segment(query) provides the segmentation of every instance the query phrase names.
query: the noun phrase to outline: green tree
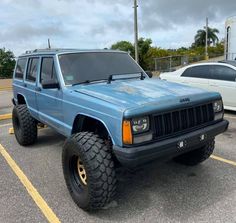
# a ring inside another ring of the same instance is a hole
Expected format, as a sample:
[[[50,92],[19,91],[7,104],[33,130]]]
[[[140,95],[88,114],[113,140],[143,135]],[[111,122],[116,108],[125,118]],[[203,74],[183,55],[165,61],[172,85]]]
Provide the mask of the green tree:
[[[155,65],[154,58],[159,58],[169,56],[171,53],[167,50],[156,47],[152,47],[148,50],[147,55],[146,53],[144,59],[146,66],[146,70],[151,70],[152,72],[155,68]]]
[[[115,50],[119,50],[127,52],[129,52],[132,57],[134,57],[134,48],[133,44],[127,41],[120,41],[116,43],[111,46],[111,49]]]
[[[14,53],[9,50],[5,50],[5,48],[1,48],[3,49],[0,49],[0,78],[8,78],[12,77],[13,72],[15,64]]]
[[[193,44],[193,46],[188,48],[184,47],[181,47],[177,49],[164,49],[157,47],[153,47],[151,39],[140,38],[138,42],[139,52],[139,63],[144,70],[154,70],[155,66],[154,58],[159,58],[163,57],[172,56],[172,65],[180,63],[180,56],[189,56],[189,62],[196,62],[204,59],[205,51],[205,35],[202,39],[203,43],[199,44]],[[208,44],[213,43],[213,45],[209,46],[208,50],[210,58],[218,56],[223,55],[224,51],[224,44],[222,41],[218,44],[218,38],[217,36],[213,38],[211,32],[210,32]],[[118,49],[123,51],[130,52],[130,54],[134,59],[134,46],[131,42],[125,41],[119,41],[111,46],[111,49]],[[163,63],[163,66],[166,66],[167,62],[169,65],[169,58],[165,59],[156,60],[160,62],[158,63]],[[218,33],[218,30],[210,28],[213,33]]]
[[[148,51],[151,49],[152,40],[151,39],[147,39],[141,38],[138,40],[139,56],[139,62],[140,66],[144,69],[147,69],[148,65],[146,61]],[[135,51],[134,46],[131,42],[125,41],[119,41],[111,46],[111,49],[116,50],[120,50],[125,51],[130,53],[130,54],[133,58],[135,57],[134,54]]]
[[[139,63],[141,67],[145,70],[149,69],[148,68],[148,64],[147,60],[148,56],[148,52],[152,47],[151,48],[152,41],[153,40],[149,39],[140,38],[138,41],[138,47],[139,59]]]
[[[206,40],[206,31],[202,29],[201,29],[199,30],[198,30],[196,35],[195,36],[195,41],[193,45],[194,47],[205,46]],[[217,35],[219,32],[219,30],[217,29],[208,27],[208,39],[207,44],[210,46],[212,44],[215,46],[216,43],[218,43],[219,39]]]

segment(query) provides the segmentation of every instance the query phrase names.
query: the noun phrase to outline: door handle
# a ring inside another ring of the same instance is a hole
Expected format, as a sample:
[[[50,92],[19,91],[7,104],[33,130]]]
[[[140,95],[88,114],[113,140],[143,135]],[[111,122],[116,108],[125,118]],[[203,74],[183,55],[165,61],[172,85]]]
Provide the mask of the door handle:
[[[41,90],[41,88],[40,87],[36,87],[35,90],[36,91],[40,92]]]
[[[214,87],[218,87],[218,85],[210,84],[210,86]]]

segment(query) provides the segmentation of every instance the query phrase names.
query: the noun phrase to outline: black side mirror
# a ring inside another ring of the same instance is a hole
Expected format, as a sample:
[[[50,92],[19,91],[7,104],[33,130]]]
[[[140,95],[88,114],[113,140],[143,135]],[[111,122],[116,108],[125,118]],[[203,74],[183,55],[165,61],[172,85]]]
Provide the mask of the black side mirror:
[[[53,80],[42,80],[42,88],[45,89],[55,89],[55,88],[59,89],[60,87],[59,83],[57,81]]]
[[[145,71],[147,75],[151,78],[153,77],[153,73],[150,71]]]

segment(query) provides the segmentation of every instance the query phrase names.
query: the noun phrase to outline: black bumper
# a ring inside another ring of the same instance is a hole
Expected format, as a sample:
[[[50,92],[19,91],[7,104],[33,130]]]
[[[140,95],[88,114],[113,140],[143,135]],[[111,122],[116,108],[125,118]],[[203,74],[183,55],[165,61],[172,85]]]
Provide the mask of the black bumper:
[[[113,150],[117,158],[122,165],[129,167],[135,167],[144,164],[153,160],[162,159],[168,159],[198,148],[204,145],[214,138],[217,135],[227,130],[229,123],[226,119],[222,121],[217,123],[195,131],[173,138],[168,139],[150,144],[145,145],[136,147],[125,148],[116,146],[113,146]],[[205,136],[203,140],[199,140],[203,134]],[[182,141],[184,146],[180,148],[180,144],[182,144]]]

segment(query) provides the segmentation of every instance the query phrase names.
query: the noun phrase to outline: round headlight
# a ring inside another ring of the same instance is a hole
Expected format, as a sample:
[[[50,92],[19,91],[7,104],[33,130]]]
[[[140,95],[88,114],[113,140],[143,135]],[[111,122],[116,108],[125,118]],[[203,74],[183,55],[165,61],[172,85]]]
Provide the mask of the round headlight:
[[[149,129],[149,118],[147,117],[144,117],[140,118],[136,118],[132,119],[131,124],[132,122],[132,130],[134,134],[136,134],[148,131]]]

